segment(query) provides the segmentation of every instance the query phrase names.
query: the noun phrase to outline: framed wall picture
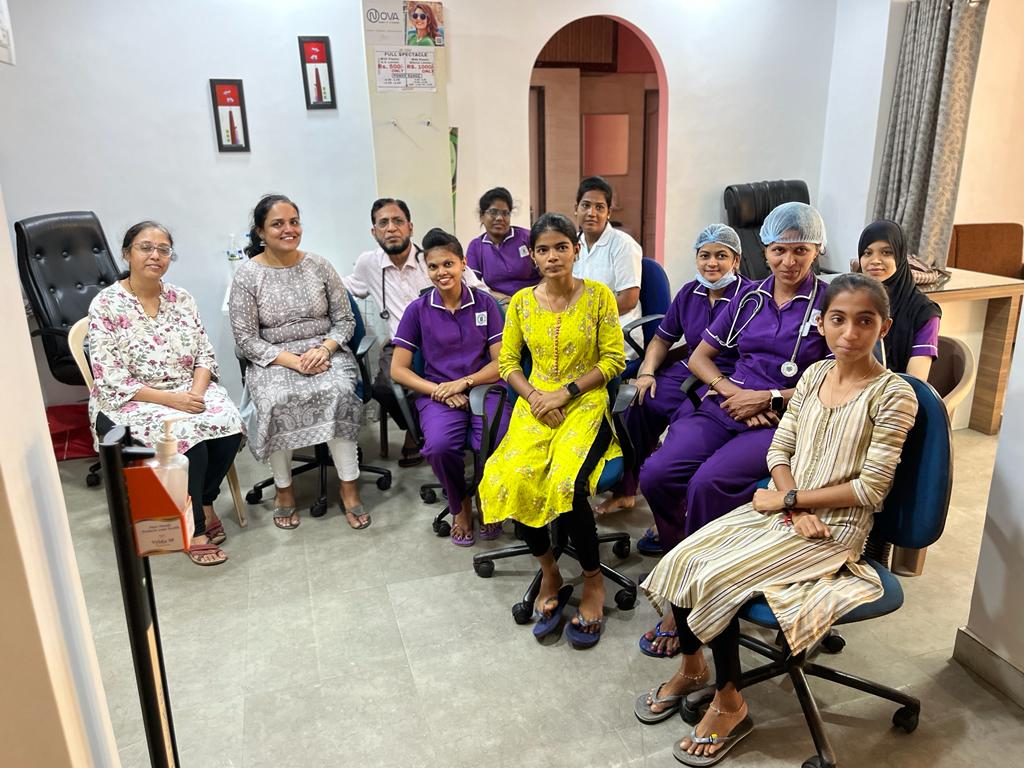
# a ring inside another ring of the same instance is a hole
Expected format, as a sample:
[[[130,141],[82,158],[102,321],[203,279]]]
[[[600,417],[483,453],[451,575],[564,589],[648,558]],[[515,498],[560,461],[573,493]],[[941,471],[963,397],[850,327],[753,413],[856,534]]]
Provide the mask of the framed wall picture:
[[[210,79],[210,84],[219,152],[250,152],[250,139],[248,131],[242,79]]]
[[[335,91],[329,38],[325,36],[320,37],[300,36],[298,40],[307,109],[337,109]]]

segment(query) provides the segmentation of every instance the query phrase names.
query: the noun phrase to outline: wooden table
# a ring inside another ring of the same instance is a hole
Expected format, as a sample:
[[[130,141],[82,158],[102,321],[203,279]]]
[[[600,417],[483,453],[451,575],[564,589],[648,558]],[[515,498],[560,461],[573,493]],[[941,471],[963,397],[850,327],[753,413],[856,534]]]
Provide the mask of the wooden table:
[[[986,302],[980,349],[977,355],[977,375],[969,424],[971,428],[989,435],[999,432],[1013,345],[1015,340],[1024,286],[1023,280],[952,268],[951,280],[936,288],[921,287],[927,295],[946,309],[955,309],[949,305],[959,302]],[[947,335],[943,328],[947,322],[945,317],[939,332]]]

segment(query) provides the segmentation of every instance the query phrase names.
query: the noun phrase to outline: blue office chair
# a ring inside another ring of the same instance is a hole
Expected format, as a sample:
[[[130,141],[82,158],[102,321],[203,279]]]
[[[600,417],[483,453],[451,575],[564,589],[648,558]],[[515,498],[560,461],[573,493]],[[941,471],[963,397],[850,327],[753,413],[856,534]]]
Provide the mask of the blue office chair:
[[[902,376],[915,390],[919,405],[915,424],[907,436],[891,490],[875,520],[866,548],[865,560],[879,575],[885,592],[878,600],[857,607],[837,620],[838,625],[874,619],[898,610],[903,605],[904,595],[899,581],[885,565],[891,545],[919,549],[933,544],[943,533],[952,486],[952,450],[948,414],[940,396],[929,384],[909,375]],[[918,699],[900,691],[806,660],[807,652],[792,656],[780,632],[780,647],[770,645],[756,638],[741,636],[742,645],[770,659],[768,663],[743,674],[743,688],[785,674],[790,677],[810,731],[817,753],[803,763],[803,768],[835,768],[836,758],[806,676],[818,677],[901,704],[892,719],[893,724],[909,734],[916,729],[921,705]],[[778,622],[764,598],[758,597],[748,602],[739,613],[740,618],[766,628],[779,630]],[[687,697],[681,710],[682,718],[692,725],[700,720],[700,707],[713,698],[714,689],[704,689]],[[881,560],[872,559],[867,553],[875,553]]]
[[[636,386],[629,384],[624,384],[617,378],[608,383],[608,394],[612,405],[613,425],[624,455],[628,457],[633,449],[628,433],[621,420],[621,415],[636,396]],[[505,548],[475,554],[473,560],[474,571],[479,577],[488,578],[494,574],[494,560],[530,555],[529,547],[523,543]],[[637,595],[637,586],[635,582],[602,562],[600,566],[603,575],[620,587],[614,597],[617,606],[624,611],[634,608]],[[513,617],[517,624],[527,624],[532,618],[536,599],[540,588],[542,572],[538,569],[522,600],[512,607]],[[601,493],[609,490],[621,480],[625,468],[624,458],[619,457],[606,462],[597,484],[597,492]],[[598,534],[598,543],[613,543],[612,552],[620,559],[628,557],[630,550],[630,534],[624,531]],[[553,554],[556,560],[563,554],[578,560],[577,552],[568,541],[566,533],[556,520],[552,525]],[[529,355],[524,349],[523,368],[525,373],[529,373]],[[485,463],[489,453],[481,451],[481,466]]]
[[[663,267],[654,259],[646,257],[642,259],[641,281],[639,303],[643,316],[627,324],[623,329],[626,343],[630,345],[637,354],[637,359],[628,361],[622,376],[623,380],[634,379],[641,363],[647,346],[653,337],[660,322],[673,300],[669,281]],[[641,327],[644,342],[642,349],[631,336],[631,331]]]
[[[359,375],[355,390],[357,395],[365,405],[372,397],[371,381],[366,356],[377,340],[366,333],[365,324],[353,296],[346,292],[355,321],[355,327],[348,345],[356,359]],[[326,495],[327,477],[327,469],[332,463],[329,451],[324,443],[315,446],[313,455],[294,454],[293,460],[303,463],[293,470],[293,476],[315,470],[319,470],[319,496],[310,509],[311,516],[320,517],[326,514],[328,504]],[[362,463],[362,448],[359,452],[360,472],[379,475],[376,481],[377,488],[386,492],[391,486],[392,480],[391,470]],[[246,494],[246,501],[250,504],[255,504],[261,501],[264,489],[274,484],[273,476],[255,484]],[[235,351],[242,370],[243,383],[248,362]]]

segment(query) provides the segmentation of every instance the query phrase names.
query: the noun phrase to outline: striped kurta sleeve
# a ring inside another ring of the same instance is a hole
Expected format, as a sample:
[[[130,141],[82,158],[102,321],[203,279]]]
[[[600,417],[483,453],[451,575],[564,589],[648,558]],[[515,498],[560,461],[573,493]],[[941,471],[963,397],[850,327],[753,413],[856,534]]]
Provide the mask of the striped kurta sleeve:
[[[812,392],[819,377],[820,364],[814,364],[808,368],[798,381],[794,393],[789,402],[785,413],[780,421],[767,454],[767,465],[769,472],[776,467],[782,465],[791,467],[791,460],[796,448],[799,417],[806,391],[811,388]]]
[[[906,437],[915,421],[918,404],[912,388],[898,376],[893,375],[875,404],[876,411],[871,414],[873,426],[865,460],[859,476],[851,480],[853,491],[862,506],[878,509],[890,489]]]

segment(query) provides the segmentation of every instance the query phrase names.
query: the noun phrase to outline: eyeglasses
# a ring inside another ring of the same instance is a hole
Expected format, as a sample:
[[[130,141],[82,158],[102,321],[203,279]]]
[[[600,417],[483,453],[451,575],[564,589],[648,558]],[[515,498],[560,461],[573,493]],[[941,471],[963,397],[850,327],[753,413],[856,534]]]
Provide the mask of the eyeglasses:
[[[713,260],[720,262],[727,262],[733,260],[734,256],[725,252],[712,253],[702,252],[697,254],[697,261],[702,262],[707,262]]]
[[[427,20],[428,18],[427,14],[420,12],[413,12],[410,17],[415,20]]]
[[[405,226],[408,222],[404,217],[394,217],[392,218],[381,218],[374,225],[377,230],[381,231],[385,231],[392,225],[397,228]]]
[[[171,258],[174,254],[172,247],[164,244],[158,245],[149,242],[135,243],[132,247],[136,248],[148,257],[155,251],[163,258]]]
[[[604,203],[593,203],[589,201],[583,201],[578,206],[581,211],[585,212],[589,212],[592,210],[598,213],[603,213],[608,211],[608,206]]]
[[[512,210],[492,208],[485,209],[485,213],[488,217],[496,219],[510,219]]]

